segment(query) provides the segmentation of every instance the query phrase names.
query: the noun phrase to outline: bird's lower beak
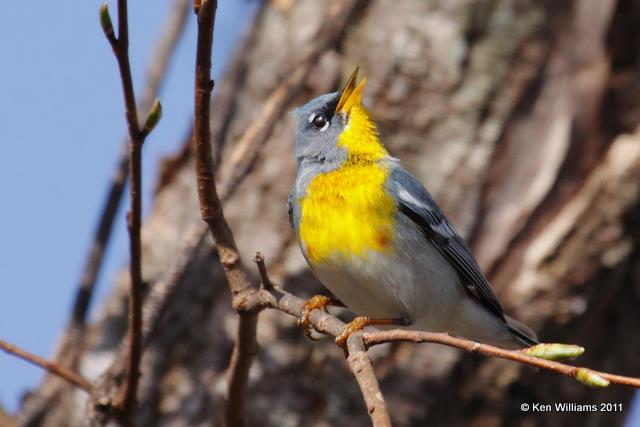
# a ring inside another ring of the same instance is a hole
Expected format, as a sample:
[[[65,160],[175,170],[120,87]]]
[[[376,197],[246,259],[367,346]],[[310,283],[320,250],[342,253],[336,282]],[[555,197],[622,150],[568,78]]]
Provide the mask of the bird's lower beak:
[[[356,67],[350,76],[345,86],[341,92],[341,95],[335,111],[336,114],[344,112],[348,114],[353,106],[361,104],[362,94],[366,81],[365,77],[356,87],[356,81],[359,67]]]

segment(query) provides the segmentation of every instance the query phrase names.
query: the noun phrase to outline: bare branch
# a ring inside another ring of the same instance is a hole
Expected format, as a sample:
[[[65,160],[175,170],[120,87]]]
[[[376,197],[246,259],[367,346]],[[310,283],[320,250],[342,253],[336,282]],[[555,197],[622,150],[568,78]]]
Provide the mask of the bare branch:
[[[86,321],[96,282],[103,264],[104,255],[112,234],[112,230],[129,174],[128,134],[124,142],[109,184],[90,247],[86,256],[74,299],[72,310],[54,358],[58,364],[73,369],[81,352],[86,328]],[[148,66],[144,85],[138,107],[138,112],[148,111],[164,80],[168,66],[180,37],[184,32],[191,4],[189,0],[175,0],[167,20],[160,32],[161,36],[157,42],[151,62]],[[43,398],[31,400],[23,409],[25,425],[39,417],[54,396],[60,395],[60,390],[65,384],[50,376],[38,389],[38,394]],[[112,21],[104,5],[100,11],[101,25],[105,28],[104,18],[109,25]]]
[[[490,357],[502,358],[531,366],[548,370],[577,379],[577,380],[592,386],[605,386],[609,383],[625,385],[640,388],[640,378],[627,377],[593,370],[588,368],[572,366],[562,363],[535,357],[518,350],[509,350],[456,337],[443,333],[436,333],[421,331],[399,330],[389,330],[387,331],[368,332],[363,334],[365,345],[370,346],[388,342],[407,341],[419,343],[437,343],[464,350],[468,352],[481,354]],[[606,382],[599,382],[597,377],[602,377]]]
[[[210,100],[213,83],[210,77],[213,30],[217,5],[216,0],[202,0],[195,8],[198,15],[198,37],[196,57],[195,96],[195,111],[193,149],[196,164],[197,184],[202,219],[206,222],[215,241],[219,259],[222,265],[233,296],[233,305],[237,310],[236,297],[250,291],[252,287],[242,265],[232,232],[224,217],[222,206],[216,189],[210,139]],[[229,383],[226,413],[226,421],[229,426],[244,426],[244,403],[250,366],[257,349],[256,333],[258,313],[243,313],[239,316],[238,335],[229,370]]]
[[[268,275],[263,254],[261,252],[257,252],[254,258],[254,262],[256,263],[261,279],[263,288],[267,290],[273,289],[273,285]]]
[[[131,72],[128,50],[129,41],[128,30],[128,15],[127,0],[118,0],[118,36],[115,41],[109,36],[108,25],[105,33],[112,46],[119,68],[125,103],[125,112],[129,136],[130,211],[127,216],[127,220],[130,239],[130,267],[129,326],[128,330],[129,354],[126,380],[115,399],[114,404],[124,416],[128,424],[132,424],[133,413],[136,406],[136,394],[139,377],[139,367],[142,354],[142,311],[143,297],[141,239],[141,228],[142,146],[148,134],[159,120],[161,115],[161,106],[159,101],[155,101],[142,129],[139,122]],[[111,22],[105,5],[101,9],[101,21],[105,29],[105,22]]]
[[[21,349],[3,340],[0,340],[0,348],[7,353],[11,354],[45,370],[52,374],[65,380],[90,394],[92,393],[93,387],[91,383],[76,373],[56,363],[47,360],[41,357]]]
[[[87,315],[96,281],[101,269],[105,251],[110,238],[113,226],[128,176],[129,162],[127,137],[121,154],[118,159],[93,239],[83,269],[77,289],[70,320],[63,335],[63,339],[55,358],[57,362],[66,366],[74,366],[77,355],[78,344],[82,341]],[[147,69],[145,84],[137,111],[146,111],[150,109],[162,83],[179,39],[185,28],[190,4],[189,0],[175,0],[174,4],[170,11],[168,20],[161,32],[161,37],[157,43],[154,51],[153,58]],[[117,43],[106,3],[100,9],[101,24],[112,47]]]
[[[361,335],[351,335],[347,341],[348,354],[347,361],[352,372],[359,386],[370,417],[374,426],[386,427],[390,427],[391,423],[384,399],[374,372],[371,360],[369,357]]]
[[[315,38],[316,42],[308,49],[294,68],[289,78],[273,91],[253,125],[247,129],[237,144],[228,163],[223,166],[222,172],[221,197],[226,199],[251,168],[263,144],[268,140],[279,117],[283,114],[293,98],[299,93],[309,72],[321,54],[333,44],[344,31],[349,18],[358,1],[354,0],[334,2],[323,26]],[[239,311],[243,310],[242,301],[252,289],[247,279],[238,277],[236,270],[241,271],[239,254],[232,243],[233,250],[229,253],[234,263],[228,266],[222,256],[226,251],[225,246],[220,247],[220,242],[212,226],[213,216],[218,214],[223,221],[217,221],[220,228],[218,233],[232,235],[223,217],[219,199],[216,193],[210,147],[195,140],[208,141],[210,136],[207,124],[207,132],[198,135],[198,121],[204,122],[210,112],[199,110],[196,103],[196,119],[194,146],[194,152],[201,149],[200,158],[196,152],[196,163],[198,171],[198,188],[203,219],[208,223],[214,237],[234,298],[234,308]],[[250,364],[257,347],[255,332],[257,316],[252,310],[240,317],[236,344],[229,369],[229,387],[226,419],[227,425],[244,425],[244,404]],[[209,75],[208,70],[206,75],[200,74],[197,78],[200,83],[196,87],[196,96],[210,96],[211,87],[207,86]],[[206,4],[197,5],[201,14]],[[210,189],[212,194],[202,194],[203,190]],[[266,281],[264,287],[269,288],[270,282]]]
[[[228,370],[228,386],[227,403],[225,417],[227,426],[240,426],[245,425],[245,406],[248,384],[250,367],[257,352],[259,347],[256,337],[258,313],[239,313],[239,321],[237,334],[234,348]]]

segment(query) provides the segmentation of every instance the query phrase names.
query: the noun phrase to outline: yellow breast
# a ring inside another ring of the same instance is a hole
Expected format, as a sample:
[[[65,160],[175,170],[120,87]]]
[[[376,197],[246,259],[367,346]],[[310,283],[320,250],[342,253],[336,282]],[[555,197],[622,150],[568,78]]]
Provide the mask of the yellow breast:
[[[395,206],[393,200],[384,187],[390,169],[378,160],[386,156],[387,152],[380,142],[366,110],[353,108],[351,114],[350,124],[342,133],[338,144],[346,148],[348,153],[348,160],[337,170],[319,175],[312,180],[304,196],[299,200],[301,208],[300,237],[309,260],[313,263],[319,263],[328,259],[357,257],[365,258],[373,251],[379,252],[392,250],[395,215]]]

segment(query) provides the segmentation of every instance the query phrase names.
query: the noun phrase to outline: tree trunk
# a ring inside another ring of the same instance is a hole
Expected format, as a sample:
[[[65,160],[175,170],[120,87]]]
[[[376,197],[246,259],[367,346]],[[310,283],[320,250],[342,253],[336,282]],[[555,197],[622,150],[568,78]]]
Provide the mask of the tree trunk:
[[[542,341],[576,343],[588,349],[579,364],[626,375],[640,375],[639,303],[640,299],[640,77],[640,4],[631,0],[455,0],[360,1],[340,42],[321,57],[293,106],[334,89],[356,64],[368,78],[364,101],[378,122],[384,143],[427,187],[471,245],[508,314],[534,327]],[[617,386],[595,390],[550,372],[537,372],[509,362],[466,355],[447,347],[405,344],[372,351],[381,384],[395,426],[551,426],[620,425],[628,413],[633,390]],[[139,426],[220,425],[224,408],[225,370],[231,354],[235,320],[225,280],[208,240],[200,246],[172,294],[142,361]],[[260,315],[258,337],[261,348],[252,367],[248,400],[248,424],[264,426],[367,426],[371,421],[339,348],[329,339],[309,342],[291,317],[269,310]],[[256,250],[264,252],[272,278],[300,297],[324,291],[307,269],[289,229],[285,204],[294,176],[292,118],[283,116],[250,173],[224,206],[247,266]],[[245,77],[230,76],[218,86],[235,88],[233,114],[221,163],[222,170],[238,136],[251,124],[267,96],[287,74],[322,22],[328,2],[273,0],[263,9],[236,71]],[[151,295],[162,292],[182,254],[182,243],[200,222],[192,160],[185,154],[165,175],[143,232],[143,274]],[[91,380],[99,378],[119,350],[126,330],[128,277],[122,274],[85,341],[78,369]],[[24,425],[83,425],[87,401],[82,392],[62,388],[36,415],[28,409],[39,402],[37,394],[25,405],[21,419]],[[522,412],[521,403],[623,403],[623,412]],[[227,125],[218,101],[213,110],[214,131]]]

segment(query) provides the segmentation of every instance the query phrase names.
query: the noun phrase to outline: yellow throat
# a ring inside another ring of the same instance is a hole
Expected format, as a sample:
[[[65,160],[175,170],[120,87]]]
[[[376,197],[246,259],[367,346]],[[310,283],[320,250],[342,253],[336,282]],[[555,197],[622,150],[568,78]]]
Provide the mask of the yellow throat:
[[[301,207],[300,238],[309,261],[315,264],[330,260],[335,261],[357,257],[366,259],[371,252],[385,252],[393,249],[395,208],[394,201],[383,186],[390,171],[386,165],[378,161],[389,155],[379,139],[376,127],[371,118],[369,113],[358,100],[348,110],[349,117],[347,126],[341,134],[337,145],[346,149],[348,154],[346,162],[336,170],[316,176],[308,186],[306,194],[299,200]]]

